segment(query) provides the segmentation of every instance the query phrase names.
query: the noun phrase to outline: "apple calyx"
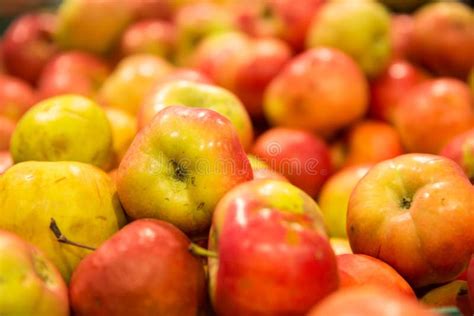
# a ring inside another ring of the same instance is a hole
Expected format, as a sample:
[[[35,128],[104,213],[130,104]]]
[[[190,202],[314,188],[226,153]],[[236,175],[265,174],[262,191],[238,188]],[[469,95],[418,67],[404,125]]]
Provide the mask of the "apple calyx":
[[[218,256],[217,252],[209,250],[198,245],[194,243],[190,243],[188,249],[193,255],[198,256],[212,258],[218,258]]]
[[[412,203],[412,199],[407,197],[403,197],[400,202],[400,207],[403,209],[408,209],[410,208]]]
[[[62,233],[53,217],[51,220],[49,227],[55,236],[58,242],[66,244],[85,249],[90,250],[95,252],[96,248],[81,244],[71,241]]]

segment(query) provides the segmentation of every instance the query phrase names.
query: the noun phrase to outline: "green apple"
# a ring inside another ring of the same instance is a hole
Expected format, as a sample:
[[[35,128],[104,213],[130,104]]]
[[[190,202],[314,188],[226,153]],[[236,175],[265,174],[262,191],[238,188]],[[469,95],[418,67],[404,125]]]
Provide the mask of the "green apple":
[[[223,88],[211,85],[185,80],[176,80],[164,84],[154,91],[153,95],[147,101],[146,107],[151,107],[155,114],[167,106],[178,105],[193,107],[207,108],[216,111],[230,120],[236,129],[242,144],[244,148],[249,148],[252,142],[253,134],[252,124],[249,116],[244,106],[236,96],[227,90]]]
[[[0,288],[0,315],[13,316],[65,316],[69,315],[68,298],[68,289],[60,274],[54,265],[47,259],[43,253],[11,232],[0,230],[0,273],[1,277]]]
[[[0,191],[2,195],[0,202],[0,229],[4,229],[14,232],[43,251],[52,262],[59,270],[67,282],[73,270],[83,257],[91,251],[70,245],[59,243],[49,228],[52,217],[66,236],[76,242],[93,247],[97,247],[125,224],[125,218],[112,181],[106,173],[95,167],[87,164],[76,162],[36,162],[30,161],[17,164],[8,169],[0,178]]]
[[[373,77],[383,70],[389,61],[391,52],[390,33],[390,16],[384,6],[378,3],[371,1],[334,1],[325,5],[314,19],[307,36],[307,47],[328,46],[340,49],[352,57],[361,67],[367,75]]]
[[[157,56],[149,54],[135,54],[122,59],[112,74],[106,79],[99,92],[99,100],[106,105],[120,109],[128,112],[132,115],[136,115],[146,95],[153,86],[154,83],[172,70],[172,66],[165,60]]]
[[[105,53],[109,51],[118,39],[124,28],[131,22],[134,17],[134,9],[131,1],[125,0],[102,1],[92,0],[64,0],[59,8],[58,15],[57,27],[55,35],[55,39],[60,46],[64,49],[77,49],[89,51],[95,53]]]
[[[331,237],[347,238],[346,227],[346,217],[350,196],[353,190],[361,178],[367,173],[371,166],[360,166],[348,167],[343,169],[330,177],[323,186],[319,198],[319,204],[323,214],[326,226]]]
[[[12,136],[10,150],[15,163],[32,160],[39,161],[77,161],[91,164],[103,168],[109,164],[112,151],[112,134],[110,125],[102,108],[94,102],[84,97],[77,95],[63,95],[46,99],[32,107],[20,120]]]
[[[127,152],[118,169],[117,182],[119,197],[128,215],[132,218],[154,218],[170,222],[188,234],[195,234],[204,232],[209,228],[213,211],[220,198],[235,185],[253,179],[251,167],[234,127],[228,119],[216,112],[208,109],[177,106],[169,106],[158,112],[153,121],[140,131]]]

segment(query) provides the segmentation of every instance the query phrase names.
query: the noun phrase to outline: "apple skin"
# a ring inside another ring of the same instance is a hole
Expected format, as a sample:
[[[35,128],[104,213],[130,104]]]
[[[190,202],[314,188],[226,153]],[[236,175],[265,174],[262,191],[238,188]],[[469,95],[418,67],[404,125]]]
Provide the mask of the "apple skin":
[[[415,300],[397,292],[391,291],[387,291],[385,287],[369,286],[362,286],[360,287],[353,287],[338,291],[330,296],[320,304],[315,306],[308,316],[365,316],[369,315],[386,316],[440,316],[440,314],[430,310]]]
[[[305,131],[280,127],[269,129],[257,138],[252,149],[252,153],[263,161],[272,169],[280,173],[284,176],[292,183],[314,198],[317,195],[321,187],[332,171],[329,150],[325,142],[317,136]]]
[[[157,19],[148,19],[135,22],[126,28],[121,37],[119,47],[121,57],[140,53],[156,55],[170,60],[175,50],[176,34],[175,25],[169,22]]]
[[[184,5],[175,13],[174,20],[177,30],[177,52],[175,62],[181,66],[188,66],[190,57],[193,53],[197,46],[206,36],[230,31],[235,29],[232,13],[223,6],[212,2],[193,2]]]
[[[112,154],[112,131],[104,111],[98,104],[82,96],[70,94],[58,96],[44,100],[32,107],[22,118],[18,123],[12,136],[10,150],[15,163],[32,160],[39,161],[76,161],[88,163],[101,168],[106,168],[110,162]]]
[[[149,54],[135,54],[122,59],[110,76],[106,79],[99,92],[98,99],[106,105],[127,111],[132,115],[136,115],[145,97],[152,87],[154,83],[167,74],[172,70],[172,65],[165,60],[157,56]]]
[[[389,264],[396,270],[415,288],[428,285],[451,281],[464,270],[474,249],[474,231],[470,228],[474,220],[474,198],[474,188],[459,166],[452,160],[439,156],[424,154],[407,154],[380,163],[371,168],[367,174],[356,186],[351,196],[347,216],[347,232],[353,252],[373,256]]]
[[[14,232],[43,251],[45,254],[58,269],[65,280],[69,281],[72,272],[77,265],[90,251],[58,242],[49,228],[51,218],[54,218],[63,234],[74,241],[92,247],[97,247],[125,224],[125,218],[116,192],[115,185],[106,173],[91,165],[77,162],[40,162],[30,161],[17,164],[8,169],[0,178],[0,188],[5,195],[0,202],[0,212],[4,215],[0,219],[0,229],[4,229]],[[15,211],[21,208],[21,212]]]
[[[69,315],[68,294],[68,290],[66,285],[57,269],[46,257],[42,252],[13,233],[4,230],[0,230],[0,273],[2,276],[2,282],[0,285],[0,314],[5,315],[38,315],[65,316]]]
[[[270,82],[291,59],[291,51],[289,46],[283,41],[273,38],[252,38],[243,33],[235,32],[226,32],[206,37],[197,48],[191,58],[191,65],[211,78],[215,83],[234,92],[243,102],[251,116],[256,119],[262,118],[263,114],[262,104],[264,91]]]
[[[108,120],[110,124],[112,132],[112,136],[113,160],[112,167],[117,167],[131,144],[137,132],[137,126],[135,118],[126,112],[118,109],[108,107],[104,109]]]
[[[31,13],[23,15],[13,22],[4,34],[2,42],[2,52],[4,65],[8,73],[27,81],[31,83],[35,83],[44,66],[48,61],[59,49],[52,39],[56,23],[56,16],[50,13]]]
[[[451,159],[458,163],[463,169],[466,174],[471,181],[474,182],[474,128],[473,128],[459,135],[450,140],[446,146],[441,150],[440,155]]]
[[[295,57],[271,82],[266,90],[264,98],[264,111],[266,119],[273,125],[283,126],[311,130],[323,135],[328,135],[346,126],[364,115],[368,105],[368,84],[363,74],[358,66],[349,56],[338,50],[330,48],[316,48],[307,51]],[[325,78],[324,82],[319,78]]]
[[[83,260],[74,272],[70,284],[70,293],[72,309],[77,316],[86,315],[110,315],[123,316],[134,315],[138,316],[153,315],[182,316],[195,316],[204,303],[206,289],[204,269],[200,260],[188,251],[190,241],[181,231],[169,223],[152,219],[141,219],[133,222],[123,228],[109,239],[99,248]]]
[[[222,115],[231,121],[237,132],[242,145],[246,150],[251,146],[253,138],[253,129],[251,120],[245,109],[244,105],[240,101],[235,95],[223,88],[216,86],[185,80],[175,80],[163,84],[154,91],[153,95],[148,98],[149,105],[144,105],[145,108],[152,109],[155,114],[149,113],[147,116],[152,119],[159,112],[168,106],[179,105],[197,108],[207,108],[216,112]]]
[[[393,122],[393,113],[400,99],[412,88],[430,77],[419,68],[405,60],[393,60],[381,74],[370,83],[371,100],[370,105],[370,113],[373,118],[379,119],[388,122]]]
[[[395,291],[412,298],[416,298],[414,291],[406,281],[390,266],[384,262],[376,258],[360,254],[345,254],[336,256],[338,268],[340,284],[340,288],[354,287],[355,286],[370,285],[379,286],[388,290]]]
[[[290,44],[295,51],[301,51],[304,47],[305,38],[312,20],[327,1],[325,0],[299,0],[297,6],[292,0],[262,0],[258,1],[250,0],[246,1],[239,1],[234,4],[235,8],[237,24],[240,29],[252,36],[261,37],[276,37],[281,39]]]
[[[220,200],[213,217],[213,225],[210,234],[210,250],[217,250],[218,258],[209,260],[211,298],[218,315],[303,315],[316,303],[336,289],[338,285],[337,270],[335,256],[325,234],[321,215],[316,203],[305,193],[287,182],[272,180],[255,180],[237,186]]]
[[[229,120],[213,110],[178,106],[171,106],[163,109],[155,116],[152,122],[139,132],[119,166],[117,185],[120,199],[128,215],[132,218],[154,218],[170,222],[188,234],[201,233],[210,227],[213,210],[220,198],[235,185],[253,179],[251,167],[236,131]]]
[[[308,32],[306,41],[307,47],[327,46],[337,48],[343,51],[352,57],[360,66],[368,77],[373,77],[380,73],[387,65],[391,56],[390,21],[390,15],[383,5],[374,1],[360,1],[356,2],[348,1],[334,1],[324,5],[315,17]]]
[[[437,1],[422,7],[414,14],[414,27],[410,50],[410,55],[415,61],[440,75],[451,76],[456,76],[464,80],[468,74],[473,65],[474,59],[474,29],[472,26],[474,23],[474,15],[471,8],[466,4],[450,1],[446,2],[442,1]]]
[[[100,87],[110,73],[110,68],[106,61],[97,56],[86,52],[76,51],[66,51],[68,52],[59,53],[46,64],[38,81],[38,88],[41,98],[48,98],[54,96],[66,94],[77,94],[92,98],[95,97]]]
[[[189,68],[176,68],[156,81],[153,86],[145,96],[142,105],[141,105],[137,115],[137,119],[138,129],[141,130],[146,125],[151,122],[153,118],[157,112],[155,109],[155,95],[160,93],[162,85],[172,81],[179,80],[183,80],[200,83],[207,84],[212,84],[211,80],[207,76],[196,70]]]
[[[331,239],[330,237],[330,243],[333,250],[336,256],[344,254],[352,254],[352,249],[351,249],[349,241],[345,238],[332,237]]]
[[[360,166],[346,167],[331,176],[324,184],[321,190],[318,201],[322,211],[328,232],[331,237],[347,238],[346,227],[346,215],[348,207],[350,195],[357,184],[367,173],[371,166],[369,165],[362,165]]]
[[[61,48],[65,50],[74,49],[99,54],[104,54],[110,51],[112,47],[118,40],[122,32],[133,19],[135,12],[135,6],[130,0],[101,1],[91,0],[67,0],[61,2],[57,14],[57,26],[54,35],[55,40]]]
[[[2,174],[9,168],[13,165],[13,161],[9,151],[5,150],[1,151],[0,152],[0,175]]]
[[[410,47],[412,39],[414,27],[414,19],[412,15],[406,14],[397,14],[391,16],[391,26],[390,30],[392,50],[391,57],[392,55],[392,60],[403,59],[407,59],[410,55]]]
[[[346,146],[347,155],[345,161],[345,166],[350,166],[362,164],[372,164],[401,155],[404,151],[399,134],[393,126],[383,122],[372,120],[365,120],[353,125],[348,132]]]
[[[15,122],[5,117],[1,116],[0,117],[0,150],[9,150],[11,138],[16,126]]]
[[[18,121],[23,114],[36,102],[36,94],[28,83],[15,77],[4,74],[0,74],[0,116],[4,116],[14,121]]]
[[[287,180],[283,175],[272,169],[262,160],[251,154],[248,154],[247,156],[251,165],[253,172],[254,180],[262,180],[267,179],[284,181],[288,182],[288,178]]]
[[[394,114],[394,124],[401,138],[402,143],[407,151],[412,152],[431,153],[436,154],[455,136],[473,127],[474,121],[474,102],[468,87],[465,83],[455,79],[449,78],[438,78],[421,83],[406,93],[397,105]]]

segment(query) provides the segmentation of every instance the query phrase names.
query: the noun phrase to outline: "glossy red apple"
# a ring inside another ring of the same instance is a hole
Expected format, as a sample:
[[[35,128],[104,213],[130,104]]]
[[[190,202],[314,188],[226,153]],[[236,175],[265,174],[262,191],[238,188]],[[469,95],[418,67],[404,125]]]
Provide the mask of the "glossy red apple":
[[[456,76],[461,79],[465,79],[474,64],[474,16],[471,7],[460,2],[450,1],[438,1],[429,3],[419,9],[414,16],[414,26],[410,52],[411,57],[421,64],[433,71],[441,75]]]
[[[396,129],[392,126],[384,122],[372,120],[366,120],[358,123],[351,127],[347,135],[346,149],[347,154],[344,165],[346,166],[375,163],[395,157],[404,153],[400,137]]]
[[[330,296],[320,304],[316,305],[314,309],[307,316],[366,316],[370,315],[383,316],[439,316],[441,315],[429,309],[415,300],[397,292],[389,291],[382,287],[369,286],[345,289],[338,291]]]
[[[347,55],[336,49],[322,47],[308,50],[294,58],[272,81],[266,89],[264,101],[264,111],[266,119],[273,125],[311,130],[323,135],[329,135],[357,120],[365,114],[368,104],[368,88],[367,81],[359,66]]]
[[[311,307],[337,288],[338,282],[335,257],[324,231],[321,215],[315,202],[305,193],[287,182],[271,180],[254,180],[237,186],[222,198],[216,208],[213,218],[213,224],[210,235],[210,249],[217,251],[218,259],[209,258],[210,285],[211,297],[217,314],[223,316],[246,315],[305,315]]]
[[[95,97],[102,84],[108,76],[110,72],[110,68],[106,61],[99,57],[90,53],[79,51],[68,51],[57,55],[46,64],[39,78],[38,86],[40,97],[45,98],[65,94],[79,94],[91,98]]]
[[[329,150],[325,142],[317,136],[305,131],[285,128],[273,128],[268,130],[257,138],[252,149],[252,153],[262,160],[271,168],[282,174],[292,183],[314,198],[317,195],[323,183],[329,176],[331,172],[331,166]]]
[[[390,265],[414,287],[419,287],[452,281],[464,270],[474,250],[474,231],[471,226],[474,221],[474,188],[460,167],[453,161],[444,157],[425,154],[407,154],[380,163],[371,168],[365,177],[358,182],[351,196],[347,216],[347,233],[354,253],[366,254],[382,260]]]
[[[473,183],[474,179],[474,127],[468,131],[458,135],[449,141],[447,145],[441,150],[440,155],[447,157],[453,160],[459,164],[463,169],[466,174]]]
[[[71,305],[75,315],[80,316],[108,315],[123,316],[165,315],[170,316],[195,316],[203,305],[205,294],[205,277],[204,270],[199,258],[193,256],[188,250],[190,242],[186,236],[178,229],[169,223],[156,220],[147,219],[134,221],[122,229],[82,261],[74,272],[70,284]]]
[[[44,66],[48,61],[58,50],[57,46],[52,39],[56,21],[55,15],[51,13],[30,13],[21,16],[11,24],[4,34],[3,39],[2,50],[5,67],[9,73],[32,83],[36,82]]]
[[[474,256],[473,254],[469,263],[467,273],[467,278],[469,291],[469,295],[472,308],[474,309]]]
[[[274,36],[280,38],[288,43],[297,51],[301,50],[304,45],[305,37],[312,20],[317,14],[319,10],[327,0],[299,0],[297,4],[290,0],[243,0],[235,2],[234,7],[237,17],[237,23],[241,29],[251,35],[259,37]]]
[[[170,23],[170,22],[157,19],[140,20],[132,24],[122,33],[119,46],[120,54],[121,56],[125,56],[140,53],[152,54],[169,59],[173,56],[176,39],[176,30],[174,24]]]
[[[405,60],[394,60],[387,66],[389,67],[370,83],[371,92],[370,113],[372,117],[389,122],[393,122],[393,113],[400,99],[412,88],[418,84],[428,79],[428,75],[416,66]]]
[[[339,274],[340,288],[344,288],[357,286],[370,285],[379,286],[388,290],[397,291],[401,294],[414,298],[416,297],[413,290],[400,274],[390,266],[384,262],[376,258],[360,254],[344,254],[337,256],[337,262]]]
[[[36,102],[36,95],[32,87],[26,82],[20,79],[4,74],[0,74],[0,116],[4,116],[14,121],[18,121],[23,114]]]
[[[262,107],[264,91],[273,78],[282,70],[291,57],[291,51],[286,43],[278,39],[268,38],[254,39],[242,33],[235,32],[217,35],[206,38],[197,48],[191,59],[192,66],[209,76],[214,82],[234,92],[243,102],[251,116],[257,119],[262,117],[263,113]]]
[[[474,100],[466,83],[455,79],[447,78],[438,78],[421,83],[406,93],[397,105],[393,115],[395,127],[400,135],[403,144],[407,151],[411,152],[432,153],[436,154],[455,136],[473,127],[474,123]]]

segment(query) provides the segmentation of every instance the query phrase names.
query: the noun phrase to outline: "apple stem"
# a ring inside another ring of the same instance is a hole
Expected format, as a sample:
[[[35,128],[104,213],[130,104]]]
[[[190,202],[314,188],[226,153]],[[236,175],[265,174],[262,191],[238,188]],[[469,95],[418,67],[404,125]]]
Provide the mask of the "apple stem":
[[[194,243],[190,243],[189,247],[188,248],[189,250],[193,255],[206,257],[213,258],[217,258],[218,256],[216,252],[204,248]]]
[[[51,218],[50,226],[49,227],[50,229],[54,234],[58,242],[82,248],[93,251],[97,250],[95,248],[84,245],[71,241],[64,235],[63,234],[59,228],[54,218]]]

